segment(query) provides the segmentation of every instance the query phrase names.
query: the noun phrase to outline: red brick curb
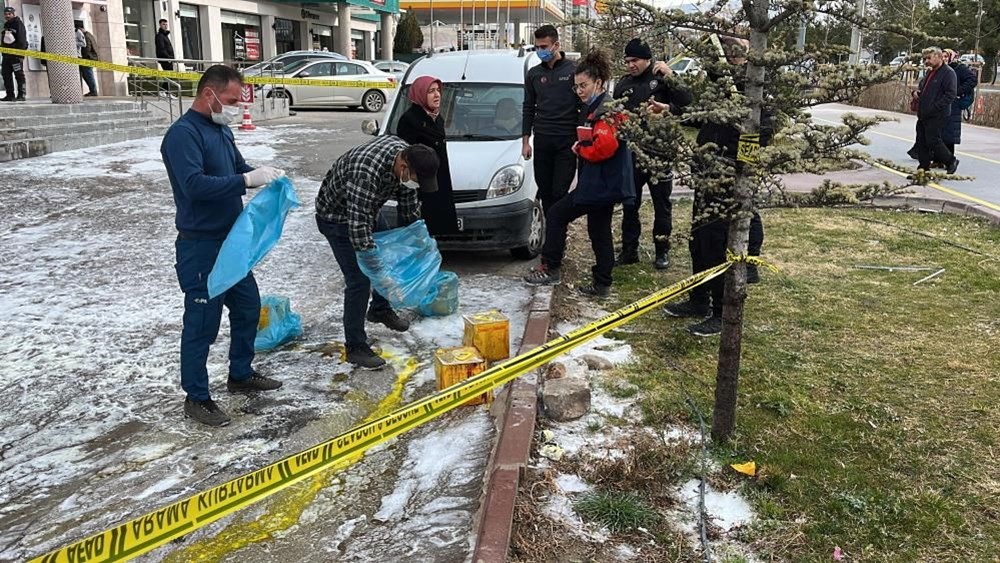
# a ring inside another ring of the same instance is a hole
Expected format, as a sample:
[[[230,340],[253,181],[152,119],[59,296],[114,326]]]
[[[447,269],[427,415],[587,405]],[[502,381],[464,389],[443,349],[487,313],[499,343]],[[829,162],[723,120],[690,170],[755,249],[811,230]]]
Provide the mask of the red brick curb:
[[[506,561],[512,528],[515,502],[522,473],[527,465],[534,432],[537,404],[538,373],[529,373],[515,380],[501,393],[494,405],[499,427],[499,438],[487,469],[484,498],[477,516],[476,542],[473,559],[474,563],[502,563]],[[518,354],[529,351],[545,343],[548,337],[552,291],[548,286],[537,289],[531,302],[528,316]]]

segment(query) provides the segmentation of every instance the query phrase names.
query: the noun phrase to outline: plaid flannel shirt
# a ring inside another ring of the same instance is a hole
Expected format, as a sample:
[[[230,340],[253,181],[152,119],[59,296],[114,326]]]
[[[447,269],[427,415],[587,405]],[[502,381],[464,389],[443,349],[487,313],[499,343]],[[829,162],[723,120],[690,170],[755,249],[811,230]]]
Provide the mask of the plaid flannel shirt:
[[[407,225],[420,218],[418,198],[415,190],[405,187],[393,173],[393,166],[396,156],[409,145],[396,136],[381,136],[369,142],[348,151],[339,157],[325,176],[316,199],[316,213],[324,220],[335,223],[347,224],[352,245],[357,251],[368,250],[376,247],[372,236],[378,212],[389,199],[393,199],[398,203],[397,214],[399,225]]]

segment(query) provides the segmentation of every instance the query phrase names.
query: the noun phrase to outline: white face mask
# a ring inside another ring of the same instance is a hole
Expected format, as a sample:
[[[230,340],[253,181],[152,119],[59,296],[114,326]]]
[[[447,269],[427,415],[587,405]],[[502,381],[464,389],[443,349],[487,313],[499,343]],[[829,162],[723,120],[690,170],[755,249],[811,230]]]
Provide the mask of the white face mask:
[[[419,189],[419,184],[417,181],[413,180],[409,180],[401,183],[404,185],[404,186],[412,190],[416,190]]]
[[[236,121],[241,115],[241,110],[238,105],[230,106],[223,105],[213,90],[211,91],[216,100],[220,103],[222,112],[212,112],[212,121],[217,124],[226,126]]]

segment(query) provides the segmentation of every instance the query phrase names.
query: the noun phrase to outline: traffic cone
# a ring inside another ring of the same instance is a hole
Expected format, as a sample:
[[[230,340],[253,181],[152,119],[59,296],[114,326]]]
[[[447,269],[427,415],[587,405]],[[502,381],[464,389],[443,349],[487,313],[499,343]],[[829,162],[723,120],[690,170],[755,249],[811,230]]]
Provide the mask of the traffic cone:
[[[252,131],[256,130],[255,124],[253,125],[249,109],[249,106],[245,104],[244,107],[244,112],[243,114],[242,123],[238,129],[241,131]]]

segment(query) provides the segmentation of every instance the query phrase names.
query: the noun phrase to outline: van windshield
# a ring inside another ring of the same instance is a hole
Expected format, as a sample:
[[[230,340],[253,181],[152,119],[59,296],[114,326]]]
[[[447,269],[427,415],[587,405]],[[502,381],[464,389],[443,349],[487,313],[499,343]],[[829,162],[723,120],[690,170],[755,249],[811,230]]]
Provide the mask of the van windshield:
[[[523,85],[517,84],[445,83],[442,100],[441,115],[444,120],[447,139],[469,141],[511,140],[521,138],[522,110],[524,92]],[[388,130],[391,134],[395,134],[399,119],[411,106],[409,99],[409,85],[405,85],[399,92],[400,102],[395,106]]]

